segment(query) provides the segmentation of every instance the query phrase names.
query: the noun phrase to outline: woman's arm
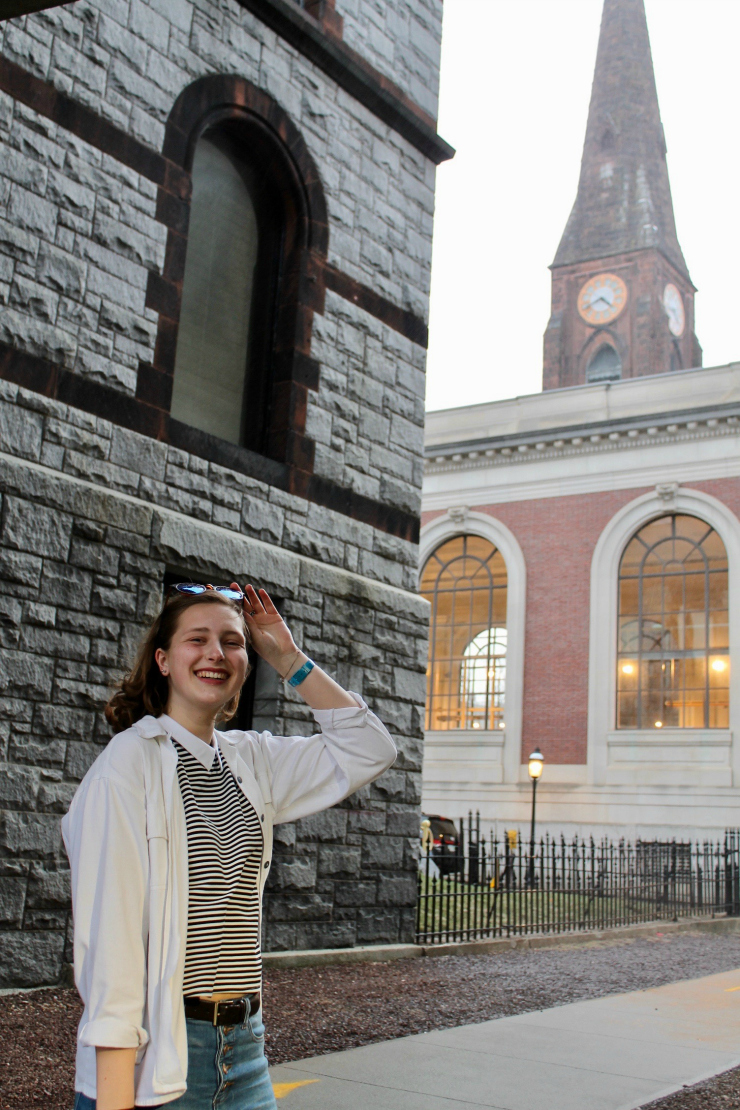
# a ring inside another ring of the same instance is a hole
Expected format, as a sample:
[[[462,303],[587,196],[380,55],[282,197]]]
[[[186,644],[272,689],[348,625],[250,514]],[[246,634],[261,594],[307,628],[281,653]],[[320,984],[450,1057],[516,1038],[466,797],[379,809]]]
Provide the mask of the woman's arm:
[[[96,1050],[97,1079],[96,1090],[96,1110],[133,1110],[135,1097],[134,1088],[134,1073],[136,1054],[136,1049],[126,1048],[98,1048]]]
[[[289,630],[265,590],[256,591],[252,585],[246,585],[245,590],[244,611],[253,646],[257,653],[278,671],[282,678],[287,680],[300,669],[309,657],[298,649]],[[357,706],[355,699],[318,666],[314,665],[309,674],[296,688],[312,710],[323,710]]]

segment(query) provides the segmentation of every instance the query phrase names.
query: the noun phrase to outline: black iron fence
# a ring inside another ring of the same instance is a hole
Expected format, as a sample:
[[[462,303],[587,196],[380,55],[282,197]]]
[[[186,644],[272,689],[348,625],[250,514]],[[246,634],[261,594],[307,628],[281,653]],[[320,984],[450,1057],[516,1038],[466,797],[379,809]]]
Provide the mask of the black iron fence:
[[[541,837],[533,847],[515,831],[501,836],[481,836],[479,816],[460,822],[458,835],[421,853],[417,910],[417,943],[431,944],[482,938],[595,930],[644,922],[703,916],[740,916],[740,829],[729,830],[716,842],[621,840]]]

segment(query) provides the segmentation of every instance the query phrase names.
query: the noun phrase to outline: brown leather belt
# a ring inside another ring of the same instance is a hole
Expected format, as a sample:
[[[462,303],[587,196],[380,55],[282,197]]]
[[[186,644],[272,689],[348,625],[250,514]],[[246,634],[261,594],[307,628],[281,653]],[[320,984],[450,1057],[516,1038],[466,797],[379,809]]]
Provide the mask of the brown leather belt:
[[[260,994],[256,993],[236,999],[214,1001],[192,996],[185,996],[184,1000],[186,1017],[192,1019],[206,1021],[215,1026],[236,1025],[243,1024],[247,1017],[256,1014],[260,1007],[261,1001]]]

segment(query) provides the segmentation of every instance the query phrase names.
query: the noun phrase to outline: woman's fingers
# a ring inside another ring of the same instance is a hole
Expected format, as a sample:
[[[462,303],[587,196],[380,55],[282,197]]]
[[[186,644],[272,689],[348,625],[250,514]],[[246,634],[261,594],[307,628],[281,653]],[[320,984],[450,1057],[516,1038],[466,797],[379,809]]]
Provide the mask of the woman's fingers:
[[[260,599],[267,613],[279,615],[278,612],[267,591],[261,588],[259,592]]]

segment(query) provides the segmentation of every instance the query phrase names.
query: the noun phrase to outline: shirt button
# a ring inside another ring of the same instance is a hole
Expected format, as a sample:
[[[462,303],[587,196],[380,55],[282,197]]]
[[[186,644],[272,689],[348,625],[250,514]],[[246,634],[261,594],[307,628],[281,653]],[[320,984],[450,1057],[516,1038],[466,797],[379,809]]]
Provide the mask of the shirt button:
[[[240,785],[242,782],[242,777],[237,776],[237,781]]]
[[[268,868],[270,864],[270,863],[269,859],[268,861],[265,861],[264,866],[266,868]]]
[[[265,815],[263,813],[260,817],[260,819],[263,823],[265,819]]]

